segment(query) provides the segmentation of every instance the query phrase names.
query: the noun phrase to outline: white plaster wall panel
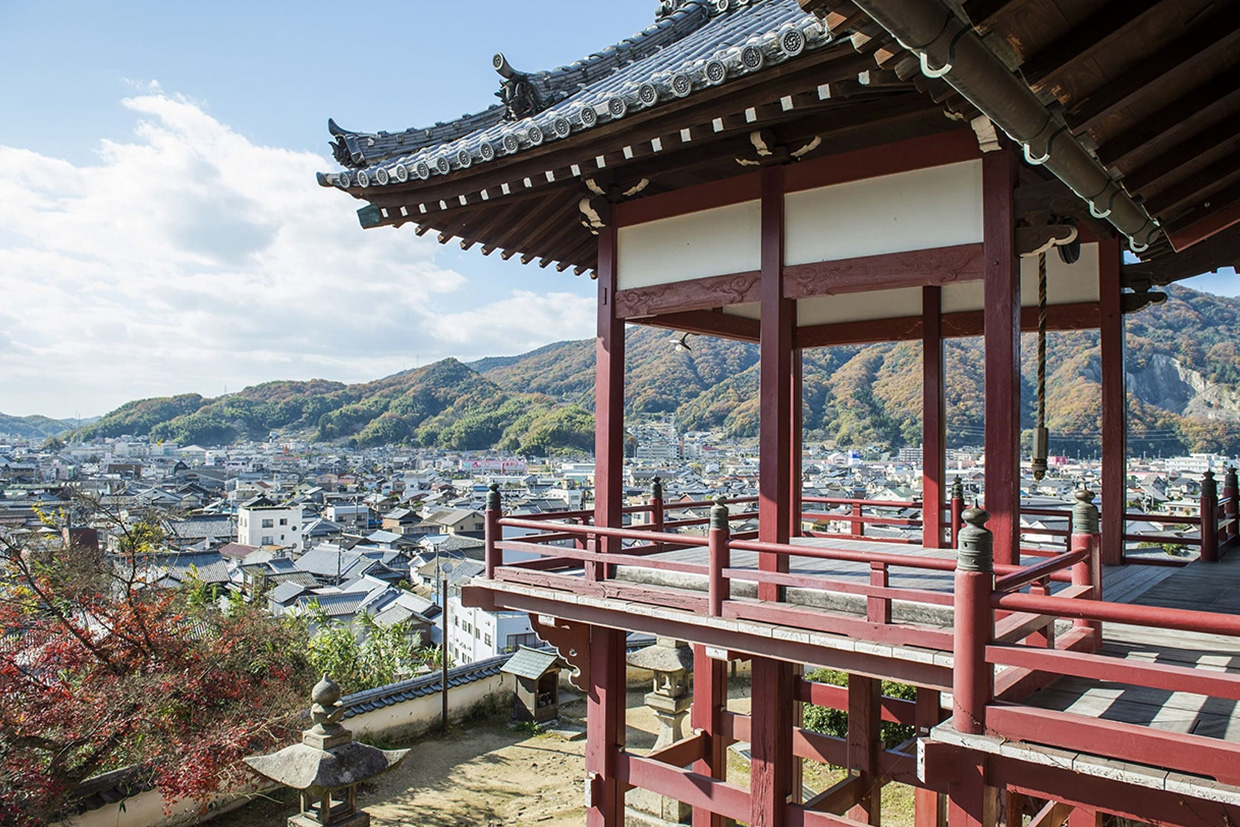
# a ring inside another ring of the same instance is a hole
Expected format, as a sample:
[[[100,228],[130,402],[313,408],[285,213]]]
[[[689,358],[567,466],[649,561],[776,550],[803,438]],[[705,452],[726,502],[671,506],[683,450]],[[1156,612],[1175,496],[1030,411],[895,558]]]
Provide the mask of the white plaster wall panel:
[[[801,327],[813,325],[915,316],[922,314],[921,288],[900,288],[887,290],[816,297],[797,301],[797,325]]]
[[[984,289],[982,281],[947,285],[942,287],[941,300],[941,309],[943,313],[949,313],[982,310],[984,306]]]
[[[761,318],[761,307],[760,303],[755,302],[746,304],[723,307],[722,312],[727,315],[758,320]]]
[[[1099,301],[1099,254],[1098,243],[1081,244],[1081,255],[1077,262],[1071,265],[1065,264],[1056,250],[1049,251],[1046,256],[1047,266],[1048,302],[1052,304],[1064,304]],[[1038,302],[1038,257],[1021,257],[1021,297],[1023,306],[1036,306]]]
[[[894,174],[788,194],[785,198],[785,263],[791,265],[975,243],[983,241],[982,170],[980,159]]]
[[[1050,251],[1047,255],[1048,303],[1053,304],[1068,304],[1099,301],[1098,281],[1099,255],[1097,243],[1081,245],[1081,256],[1074,265],[1065,264],[1056,251]],[[979,281],[944,286],[942,294],[942,311],[948,313],[982,310],[984,306],[984,284]],[[1038,305],[1038,266],[1036,257],[1021,257],[1021,305],[1029,307]]]
[[[618,290],[677,282],[706,277],[753,271],[760,269],[760,203],[756,200],[620,228],[618,232]]]

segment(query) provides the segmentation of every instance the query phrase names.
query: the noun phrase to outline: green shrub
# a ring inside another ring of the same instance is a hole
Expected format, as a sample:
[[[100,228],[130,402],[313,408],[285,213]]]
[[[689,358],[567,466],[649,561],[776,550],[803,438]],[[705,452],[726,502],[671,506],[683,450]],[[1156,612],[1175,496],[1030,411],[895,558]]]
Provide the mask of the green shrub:
[[[803,726],[807,729],[827,735],[843,738],[847,737],[848,715],[846,711],[809,704],[803,707]],[[913,737],[916,732],[913,727],[883,720],[880,731],[882,739],[886,747],[893,747]],[[805,680],[846,687],[848,683],[848,673],[826,669],[819,669],[806,674]],[[905,684],[883,680],[881,686],[882,695],[893,698],[911,700],[916,698],[916,688]]]

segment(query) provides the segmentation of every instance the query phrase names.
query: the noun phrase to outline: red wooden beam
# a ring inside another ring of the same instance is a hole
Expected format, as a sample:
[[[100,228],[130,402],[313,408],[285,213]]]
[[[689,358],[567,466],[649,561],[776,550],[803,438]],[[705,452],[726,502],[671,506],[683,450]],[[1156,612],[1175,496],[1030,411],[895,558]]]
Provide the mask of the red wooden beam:
[[[968,244],[955,246],[786,266],[785,271],[784,297],[795,299],[907,287],[936,286],[980,280],[984,274],[982,244]]]
[[[627,753],[622,753],[618,762],[620,776],[625,784],[647,790],[688,803],[696,809],[704,809],[732,819],[743,821],[749,818],[749,795],[744,789],[694,772],[672,767],[657,761]]]
[[[951,670],[944,666],[922,661],[900,660],[887,656],[862,652],[826,649],[810,642],[756,635],[708,622],[704,612],[685,612],[683,617],[673,618],[560,600],[548,591],[533,593],[528,590],[516,591],[505,589],[503,583],[496,582],[485,586],[464,586],[461,597],[467,606],[495,611],[508,610],[547,615],[577,622],[682,639],[756,657],[770,657],[791,663],[812,663],[841,671],[861,673],[911,684],[947,690],[951,689]],[[730,736],[740,740],[753,740],[747,737]]]
[[[1240,701],[1240,675],[1157,663],[1149,663],[1088,653],[1040,649],[1026,646],[1004,645],[993,645],[986,648],[987,659],[990,663],[1083,678],[1151,688],[1173,692],[1182,692]]]
[[[689,310],[710,309],[759,301],[761,272],[741,272],[656,285],[619,290],[616,296],[616,313],[620,318],[630,319]]]
[[[690,763],[696,762],[704,757],[708,748],[708,738],[705,733],[698,732],[666,746],[660,750],[649,753],[646,757],[675,767],[683,767]]]
[[[1178,253],[1240,222],[1240,203],[1233,203],[1184,227],[1172,230],[1169,234],[1170,243]]]
[[[758,199],[760,195],[760,172],[746,174],[619,203],[612,207],[613,222],[620,228]]]
[[[801,349],[850,344],[860,344],[911,340],[921,337],[923,321],[921,317],[898,318],[835,323],[802,327],[795,330],[796,346]]]
[[[982,157],[976,138],[970,130],[955,130],[950,132],[842,153],[799,163],[796,167],[796,176],[789,182],[788,191],[795,192],[919,169],[930,168],[974,159]]]
[[[796,176],[789,182],[787,191],[792,192],[969,160],[981,157],[975,137],[970,130],[962,129],[804,161],[796,164]],[[613,206],[613,221],[619,228],[759,199],[761,173],[751,173],[717,181],[649,196]]]
[[[1227,824],[1240,824],[1240,806],[1202,799],[1190,800],[1180,793],[1148,788],[1109,777],[1101,777],[1076,771],[1070,768],[1031,763],[1004,756],[986,755],[986,776],[990,783],[1030,796],[1058,800],[1070,805],[1102,810],[1141,823],[1176,825],[1183,827],[1216,827]]]
[[[846,687],[801,679],[798,684],[798,698],[804,702],[840,710],[846,710],[848,702],[848,691]],[[905,699],[882,696],[880,700],[882,720],[913,726],[916,721],[915,702]]]
[[[945,352],[942,333],[941,287],[927,286],[922,289],[923,305],[923,429],[922,452],[923,482],[922,501],[923,547],[936,549],[943,547],[944,521],[943,507],[946,496],[946,413]]]
[[[1019,561],[1020,332],[1021,323],[1020,271],[1014,237],[1015,221],[1013,198],[1018,169],[1015,154],[1009,150],[988,153],[983,159],[984,238],[986,260],[984,341],[985,355],[985,505],[990,514],[988,527],[994,535],[994,558],[997,563],[1014,564]]]
[[[1240,744],[1219,739],[1038,708],[993,704],[987,708],[986,719],[988,732],[1006,739],[1024,741],[1090,754],[1100,754],[1115,760],[1142,764],[1210,778],[1233,785],[1240,781]]]
[[[638,324],[749,342],[758,342],[760,338],[760,323],[753,319],[705,310],[693,310],[635,319],[631,322]]]
[[[1116,565],[1122,563],[1123,557],[1127,492],[1126,456],[1127,450],[1127,395],[1124,368],[1124,319],[1122,311],[1122,253],[1117,239],[1111,239],[1099,243],[1099,294],[1100,298],[1102,469],[1101,502],[1101,562]]]

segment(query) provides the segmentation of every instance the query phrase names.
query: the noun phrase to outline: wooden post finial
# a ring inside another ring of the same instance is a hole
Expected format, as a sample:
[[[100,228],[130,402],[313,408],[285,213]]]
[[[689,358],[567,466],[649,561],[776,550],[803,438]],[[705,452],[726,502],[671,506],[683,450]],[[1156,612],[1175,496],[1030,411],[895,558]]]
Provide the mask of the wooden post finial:
[[[962,518],[966,525],[960,532],[957,565],[957,570],[985,572],[993,572],[993,533],[984,526],[990,515],[986,510],[974,506],[963,513]]]
[[[1093,503],[1095,493],[1084,487],[1075,491],[1074,496],[1077,501],[1072,510],[1072,534],[1087,534],[1091,535],[1099,533],[1099,511]]]

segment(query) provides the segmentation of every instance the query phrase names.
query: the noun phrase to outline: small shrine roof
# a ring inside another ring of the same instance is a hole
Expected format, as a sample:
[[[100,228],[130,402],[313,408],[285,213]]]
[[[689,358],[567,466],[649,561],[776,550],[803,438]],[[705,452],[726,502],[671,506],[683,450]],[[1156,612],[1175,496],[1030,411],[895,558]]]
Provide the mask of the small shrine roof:
[[[502,672],[529,679],[538,679],[557,663],[559,657],[554,651],[537,650],[522,646],[502,668]]]

